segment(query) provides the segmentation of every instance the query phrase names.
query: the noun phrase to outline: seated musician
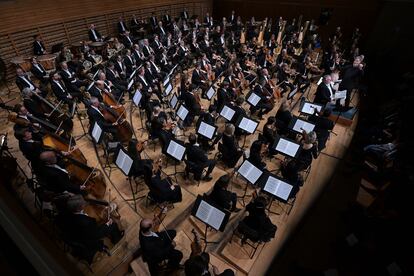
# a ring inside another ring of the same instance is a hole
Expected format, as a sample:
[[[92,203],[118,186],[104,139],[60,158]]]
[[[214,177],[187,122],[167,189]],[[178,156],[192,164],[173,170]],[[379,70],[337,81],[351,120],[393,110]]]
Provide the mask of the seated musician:
[[[123,63],[125,66],[125,72],[127,77],[130,77],[133,72],[136,68],[136,66],[137,68],[135,59],[133,56],[131,52],[131,50],[127,49],[125,52],[125,57],[124,55]]]
[[[19,142],[19,148],[27,160],[31,161],[31,166],[36,173],[37,173],[40,166],[40,155],[43,151],[42,145],[42,141],[36,135],[32,135],[32,132],[27,128],[19,128],[21,129],[16,129],[14,134],[16,138]]]
[[[277,131],[278,134],[282,136],[286,136],[289,132],[289,128],[288,127],[290,122],[292,118],[292,115],[289,109],[289,106],[286,101],[283,101],[280,106],[275,116],[275,124]]]
[[[20,90],[21,91],[23,91],[24,88],[30,88],[30,90],[37,93],[41,93],[41,94],[44,98],[47,94],[46,90],[42,91],[39,89],[37,85],[30,80],[30,79],[21,68],[17,68],[16,71],[16,76],[17,74],[16,80],[16,84]]]
[[[62,101],[68,105],[71,109],[74,108],[75,100],[82,96],[81,95],[81,94],[77,92],[71,91],[68,90],[61,80],[62,79],[58,72],[57,71],[50,73],[51,79],[51,87],[54,94],[59,101]]]
[[[40,154],[39,158],[42,164],[39,168],[39,177],[46,190],[57,193],[62,193],[66,191],[71,193],[78,194],[85,194],[85,186],[80,186],[76,185],[71,182],[69,174],[64,165],[59,161],[55,152],[53,151],[44,151]]]
[[[259,169],[261,170],[265,170],[266,168],[266,164],[263,159],[265,156],[268,144],[263,141],[259,140],[257,140],[253,142],[251,146],[248,160],[255,166]]]
[[[260,83],[256,85],[253,91],[260,99],[256,106],[251,105],[250,108],[251,114],[254,114],[259,109],[258,116],[260,120],[264,114],[266,114],[269,112],[273,109],[273,105],[272,100],[270,95],[266,94],[265,90],[264,92],[265,81],[263,78]]]
[[[131,176],[136,177],[143,176],[144,174],[144,167],[147,166],[151,168],[152,168],[152,163],[154,162],[150,159],[143,159],[141,155],[141,153],[144,149],[145,143],[141,142],[139,142],[135,139],[133,137],[128,143],[128,149],[127,147],[128,155],[133,159],[133,163],[130,172]]]
[[[156,63],[159,64],[160,64],[160,68],[161,72],[165,72],[164,73],[172,71],[173,65],[167,53],[167,49],[163,49],[161,53],[160,54],[156,56]]]
[[[39,137],[42,132],[43,128],[33,117],[24,106],[20,104],[16,104],[13,108],[13,111],[18,114],[17,115],[13,120],[14,124],[15,123],[14,127],[13,127],[15,131],[24,128],[29,128],[30,132],[38,134],[35,136]]]
[[[263,196],[258,196],[249,203],[246,207],[248,214],[243,220],[242,223],[248,227],[246,228],[242,228],[245,235],[242,243],[249,239],[255,242],[261,241],[264,242],[269,242],[275,235],[277,228],[271,221],[266,213],[266,209],[267,201]]]
[[[185,275],[188,276],[210,276],[212,275],[209,270],[210,262],[210,257],[208,253],[204,252],[202,252],[202,253],[198,255],[192,256],[185,262]],[[221,274],[219,271],[217,267],[213,265],[212,266],[213,272],[213,276],[233,276],[236,274],[230,269],[225,269]]]
[[[43,42],[40,35],[35,35],[34,37],[33,48],[33,52],[35,56],[38,56],[47,54],[47,52]]]
[[[117,122],[111,123],[106,121],[105,117],[102,111],[106,111],[111,112],[108,108],[100,104],[99,100],[95,97],[91,97],[90,101],[90,105],[88,108],[87,112],[89,119],[90,128],[89,129],[89,133],[92,133],[93,128],[96,122],[102,129],[104,133],[105,132],[112,134],[113,138],[117,139],[117,134],[118,132],[116,127],[118,123]]]
[[[188,138],[189,142],[186,146],[187,146],[186,156],[188,161],[193,163],[194,180],[195,179],[200,181],[204,168],[208,168],[207,169],[206,175],[201,179],[205,181],[209,181],[213,178],[210,175],[215,167],[216,161],[213,159],[208,159],[207,153],[203,150],[202,150],[200,146],[196,144],[197,136],[193,133],[191,133]],[[188,165],[186,168],[186,173],[188,176],[189,170]]]
[[[166,202],[170,202],[174,203],[182,201],[182,195],[181,188],[178,184],[174,184],[171,179],[172,178],[166,177],[168,178],[162,178],[161,175],[162,171],[161,170],[161,160],[158,160],[153,166],[152,174],[151,179],[151,186],[149,187],[151,191],[156,191],[158,197],[161,201]]]
[[[267,120],[263,127],[262,131],[263,135],[262,134],[263,140],[263,141],[271,147],[274,145],[277,133],[275,124],[276,120],[275,117],[271,116],[267,118]],[[271,154],[275,154],[274,149],[270,148],[269,147],[269,153]]]
[[[231,176],[228,174],[222,176],[218,179],[214,185],[213,190],[208,197],[209,199],[219,207],[228,210],[232,212],[238,212],[242,209],[237,208],[237,194],[233,192],[228,191],[227,189],[231,179]]]
[[[36,97],[30,88],[24,88],[22,91],[23,106],[27,109],[28,112],[38,118],[45,118],[50,114],[44,113],[44,112],[41,107],[41,103],[38,97]]]
[[[160,132],[159,131],[159,135],[162,151],[164,153],[165,153],[170,142],[175,136],[172,130],[172,124],[169,124],[163,117],[157,119],[161,122],[163,126]]]
[[[60,74],[64,82],[66,87],[70,92],[71,93],[75,93],[80,95],[80,88],[86,86],[88,83],[85,81],[79,80],[76,75],[68,66],[66,62],[62,62],[60,65],[61,69]]]
[[[282,96],[286,91],[287,93],[287,88],[289,88],[291,92],[292,91],[297,88],[289,81],[290,71],[289,65],[286,63],[285,63],[279,68],[278,73],[278,86],[279,84],[282,89],[282,93],[281,91]]]
[[[124,101],[123,97],[125,90],[122,90],[124,87],[115,86],[112,82],[113,81],[108,80],[105,73],[104,72],[100,72],[98,75],[98,79],[103,83],[104,90],[112,94],[112,95],[115,99],[117,101],[121,104],[124,104],[125,101]]]
[[[144,63],[145,58],[143,53],[138,44],[135,44],[133,45],[132,54],[135,60],[137,66],[139,66]]]
[[[192,73],[192,77],[191,80],[192,84],[197,85],[195,86],[200,87],[204,86],[206,78],[206,76],[202,75],[203,73],[201,69],[201,63],[197,63],[197,64],[195,68]]]
[[[217,116],[216,108],[214,105],[210,105],[209,108],[208,112],[204,111],[202,111],[197,121],[196,126],[197,130],[202,121],[211,125],[215,125],[215,123]],[[221,134],[216,133],[214,139],[211,144],[207,138],[201,135],[198,136],[198,142],[203,149],[203,150],[208,151],[212,149],[214,149],[214,147],[218,142],[221,138]]]
[[[184,122],[184,126],[190,126],[193,122],[195,116],[199,115],[202,109],[200,102],[199,97],[196,93],[197,87],[193,84],[192,84],[189,91],[184,92],[182,96],[185,106],[188,110],[189,112]]]
[[[90,40],[94,42],[101,42],[103,41],[103,37],[101,35],[96,29],[94,24],[91,24],[88,31],[89,40]]]
[[[151,219],[143,219],[140,223],[139,239],[142,251],[142,256],[144,261],[147,262],[151,275],[158,275],[159,271],[159,266],[161,262],[165,260],[168,262],[167,266],[172,269],[180,269],[180,262],[183,256],[182,252],[175,249],[176,244],[173,239],[175,238],[176,234],[176,230],[166,230],[162,232],[154,232],[153,228],[155,223],[160,224],[156,221]]]
[[[318,86],[315,94],[314,103],[319,103],[317,104],[325,105],[330,102],[332,101],[333,94],[334,92],[331,83],[332,80],[330,75],[325,75],[323,78],[323,82]]]
[[[40,84],[41,90],[45,91],[49,82],[49,75],[43,66],[39,63],[38,62],[36,57],[33,57],[31,60],[32,65],[31,72],[40,82]]]
[[[152,54],[149,58],[149,63],[151,70],[155,76],[157,80],[162,80],[166,77],[168,73],[163,71],[162,68],[161,68],[156,64],[155,60],[155,56],[153,55]]]
[[[296,71],[299,73],[296,77],[294,83],[298,87],[298,91],[302,93],[309,87],[311,82],[310,81],[307,76],[310,70],[308,69],[305,61],[311,58],[307,57],[304,62],[299,62],[297,65]]]
[[[219,146],[219,149],[222,155],[222,160],[225,164],[228,167],[233,168],[243,154],[243,152],[239,147],[237,140],[236,140],[234,135],[235,131],[235,127],[234,125],[229,123],[230,124],[226,124],[225,129],[222,136],[222,145],[221,150]]]
[[[290,193],[289,198],[294,198],[299,190],[302,185],[303,187],[304,181],[300,172],[301,166],[300,162],[296,159],[292,159],[287,162],[282,162],[280,169],[283,177],[287,182],[293,186],[293,187]]]
[[[224,81],[219,89],[218,88],[217,95],[217,109],[220,110],[222,109],[224,105],[229,105],[232,100],[233,100],[235,95],[234,95],[232,90],[230,89],[229,84],[227,81]]]
[[[152,48],[149,44],[149,43],[148,39],[144,39],[143,44],[143,46],[142,51],[145,57],[146,58],[147,58],[151,55],[155,54],[154,50]]]
[[[121,55],[117,55],[114,62],[114,68],[118,74],[118,75],[124,82],[127,77],[126,67],[124,63],[123,59]]]
[[[163,127],[163,122],[168,120],[166,113],[163,110],[162,112],[160,106],[154,106],[151,118],[151,128],[150,133],[151,131],[151,136],[155,137],[159,137],[160,132]]]
[[[106,79],[111,82],[120,93],[127,90],[128,83],[120,77],[118,72],[115,69],[115,64],[112,62],[108,62],[106,70]]]
[[[115,244],[121,239],[124,234],[124,231],[120,231],[118,226],[110,217],[104,224],[98,224],[95,218],[88,215],[84,210],[84,209],[87,204],[81,195],[74,195],[67,199],[65,204],[65,210],[57,216],[57,225],[63,233],[66,241],[79,243],[84,246],[74,251],[91,263],[94,256],[97,251],[105,252],[110,255],[108,248],[103,241],[104,237],[109,237],[112,243]]]
[[[330,131],[332,130],[334,126],[334,122],[331,120],[329,118],[331,114],[331,110],[327,109],[326,109],[321,113],[323,114],[318,116],[315,114],[309,116],[308,120],[315,123],[315,127],[314,131],[315,131],[317,135],[318,149],[319,152],[323,150],[326,146],[326,143],[330,135]]]

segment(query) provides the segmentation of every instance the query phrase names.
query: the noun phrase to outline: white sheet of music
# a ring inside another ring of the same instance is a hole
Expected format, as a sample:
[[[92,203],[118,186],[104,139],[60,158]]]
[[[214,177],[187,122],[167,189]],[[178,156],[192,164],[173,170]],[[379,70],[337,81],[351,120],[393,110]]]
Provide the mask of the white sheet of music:
[[[171,84],[170,82],[165,89],[164,92],[167,97],[173,89],[172,85]]]
[[[136,90],[134,95],[133,97],[133,101],[136,106],[138,106],[142,98],[142,93],[138,90]]]
[[[177,116],[182,120],[184,121],[189,112],[183,105],[181,105],[178,110],[177,112]]]
[[[313,114],[315,109],[319,112],[321,111],[322,107],[322,106],[307,102],[305,102],[302,108],[301,112],[304,113],[312,115]]]
[[[213,96],[214,96],[215,92],[214,88],[212,87],[210,87],[206,94],[207,97],[210,101]]]
[[[247,160],[245,160],[243,164],[239,167],[238,172],[252,184],[255,184],[256,182],[262,174],[263,172],[260,170]]]
[[[178,99],[176,95],[174,94],[170,101],[170,105],[172,109],[173,107],[173,110],[176,106],[178,102]]]
[[[202,200],[198,208],[196,213],[196,217],[212,227],[218,231],[225,217],[225,213],[214,207],[206,202]]]
[[[182,160],[182,158],[185,152],[185,147],[179,144],[173,140],[171,140],[169,144],[167,149],[167,153],[172,156],[178,160]]]
[[[280,152],[283,153],[284,153],[292,157],[294,157],[296,154],[298,150],[300,145],[295,143],[293,143],[281,137],[275,149]]]
[[[92,131],[92,136],[96,143],[98,143],[100,139],[102,132],[102,130],[100,126],[96,123],[95,123],[93,128]]]
[[[204,122],[201,122],[198,131],[198,133],[208,138],[208,139],[212,139],[213,136],[215,131],[215,127],[212,126]]]
[[[347,91],[345,90],[341,91],[337,91],[334,95],[334,99],[345,99],[347,95]]]
[[[170,81],[169,76],[167,76],[164,81],[163,84],[164,88]]]
[[[269,177],[263,189],[268,192],[284,200],[287,200],[290,194],[293,187],[293,186],[287,183],[272,176],[269,176]]]
[[[308,133],[314,129],[315,127],[315,125],[311,123],[304,121],[300,119],[297,119],[294,126],[293,125],[293,130],[297,131],[298,132],[302,132],[302,129],[306,131]]]
[[[260,100],[261,99],[257,94],[253,93],[252,92],[247,100],[248,102],[254,106],[256,106]]]
[[[121,170],[125,175],[128,175],[130,171],[133,161],[123,150],[120,150],[116,159],[115,163]]]
[[[227,106],[224,106],[220,113],[220,115],[227,119],[229,121],[231,121],[235,113],[235,110],[232,109]]]
[[[239,127],[249,133],[252,134],[255,130],[258,124],[258,123],[250,119],[243,117],[239,124]]]

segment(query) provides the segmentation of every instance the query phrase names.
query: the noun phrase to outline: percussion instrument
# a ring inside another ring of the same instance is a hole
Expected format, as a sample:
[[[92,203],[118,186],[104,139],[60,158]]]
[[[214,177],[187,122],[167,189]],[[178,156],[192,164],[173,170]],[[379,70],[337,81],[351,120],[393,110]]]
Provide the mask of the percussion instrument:
[[[16,67],[19,67],[26,72],[30,72],[32,66],[31,61],[32,56],[27,56],[23,55],[25,56],[17,56],[11,59],[10,62],[14,64],[15,64]]]
[[[105,45],[106,45],[106,42],[93,42],[88,45],[93,48],[96,52],[101,54],[103,50]]]
[[[75,42],[71,44],[72,51],[75,55],[79,56],[81,53],[82,52],[81,49],[83,45],[83,42]]]
[[[55,58],[56,60],[57,55],[53,54],[45,54],[47,55],[42,55],[37,57],[38,62],[44,67],[46,71],[51,71],[56,69],[55,62]]]

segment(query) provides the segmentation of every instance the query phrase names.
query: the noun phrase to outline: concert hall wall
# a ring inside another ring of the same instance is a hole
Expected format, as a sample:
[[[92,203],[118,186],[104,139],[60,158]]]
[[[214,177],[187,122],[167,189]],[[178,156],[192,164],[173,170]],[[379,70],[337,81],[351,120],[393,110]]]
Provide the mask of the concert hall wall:
[[[12,79],[14,75],[12,66],[9,61],[13,57],[32,53],[33,35],[40,34],[46,45],[47,51],[51,50],[52,45],[62,42],[67,45],[87,38],[88,25],[94,23],[102,35],[116,34],[116,22],[121,14],[129,22],[133,14],[139,17],[149,17],[153,11],[160,17],[167,10],[171,16],[177,16],[185,7],[190,15],[198,14],[202,16],[207,12],[212,10],[212,0],[183,0],[179,1],[165,0],[124,0],[120,1],[112,0],[73,0],[69,1],[63,0],[48,1],[34,0],[17,0],[13,1],[0,1],[0,56],[6,63],[7,67],[8,79]]]

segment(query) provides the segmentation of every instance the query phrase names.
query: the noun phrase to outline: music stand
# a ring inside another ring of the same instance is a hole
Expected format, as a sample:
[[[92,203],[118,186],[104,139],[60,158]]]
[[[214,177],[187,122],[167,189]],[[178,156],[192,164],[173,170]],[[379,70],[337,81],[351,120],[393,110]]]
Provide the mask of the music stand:
[[[208,244],[218,244],[220,241],[208,241],[207,236],[208,227],[209,227],[218,231],[223,232],[229,220],[230,216],[230,212],[226,210],[220,208],[216,206],[200,195],[198,195],[195,203],[191,212],[192,217],[193,216],[205,224],[205,228],[203,240],[205,244],[203,252],[205,252]]]
[[[259,102],[261,99],[257,94],[252,91],[247,95],[246,100],[249,104],[255,107]]]
[[[201,121],[199,126],[197,130],[197,133],[203,136],[209,140],[210,140],[214,137],[218,127],[207,123],[203,121]]]
[[[236,126],[248,133],[244,135],[244,139],[243,143],[242,148],[244,148],[247,134],[253,134],[256,130],[259,124],[260,123],[250,118],[243,116],[241,116],[237,119]]]
[[[186,151],[186,147],[181,142],[177,140],[171,139],[168,145],[165,153],[176,161],[175,163],[174,161],[174,174],[167,176],[171,176],[174,175],[176,182],[178,182],[177,179],[177,162],[181,162],[182,161]]]
[[[181,104],[176,112],[176,115],[183,121],[184,121],[189,113],[189,110],[182,104]]]
[[[133,110],[134,106],[139,109],[140,113],[139,114],[141,126],[138,130],[145,130],[144,124],[141,112],[140,103],[142,99],[143,96],[141,92],[142,91],[136,90],[133,96],[132,103],[133,101],[133,106],[131,103],[130,118],[131,125],[133,121],[132,118]],[[141,135],[142,137],[142,134]]]
[[[263,172],[246,159],[238,169],[237,172],[240,175],[247,181],[243,195],[239,197],[242,201],[243,202],[243,206],[245,206],[245,203],[244,198],[246,197],[247,193],[248,184],[251,183],[249,184],[255,185],[258,180],[262,176]]]
[[[213,85],[212,84],[205,94],[207,99],[211,102],[211,101],[216,93],[216,90],[215,90]]]
[[[305,116],[312,115],[315,113],[315,109],[318,113],[319,112],[323,109],[323,105],[315,103],[314,103],[307,101],[303,101],[303,102],[299,108],[299,110],[300,114],[304,114]]]
[[[103,133],[102,129],[98,124],[96,121],[95,123],[92,130],[91,135],[93,139],[93,140],[96,144],[100,144],[102,140],[102,133]]]
[[[173,90],[173,86],[172,83],[169,82],[165,88],[164,91],[164,96],[167,97],[168,97],[172,90]]]
[[[287,97],[288,98],[286,99],[291,101],[290,103],[292,104],[294,96],[296,95],[298,91],[298,87],[296,87],[296,88],[289,92]]]
[[[219,114],[220,116],[224,117],[227,121],[231,121],[233,117],[235,114],[235,110],[230,107],[226,105],[224,105]]]
[[[275,139],[275,143],[274,144],[273,149],[285,156],[291,157],[293,158],[297,158],[300,152],[301,148],[300,144],[292,140],[282,137],[281,138],[280,136]]]
[[[80,135],[74,137],[76,141],[81,139],[88,134],[87,130],[86,129],[80,114],[80,112],[76,112],[76,115],[80,123],[83,133]],[[75,109],[78,110],[78,105],[79,104],[75,103],[76,106]]]
[[[293,117],[288,126],[288,128],[292,130],[297,133],[302,134],[302,130],[304,130],[308,133],[314,130],[315,126],[316,125],[306,120],[301,119],[297,117]]]
[[[175,109],[177,107],[178,103],[178,98],[176,94],[174,93],[169,102],[170,107],[171,109]]]
[[[286,204],[288,200],[294,186],[290,184],[283,179],[275,175],[270,174],[262,178],[260,182],[261,182],[260,185],[263,191],[268,194],[271,195],[271,200],[268,206],[268,212],[278,215],[280,215],[280,213],[278,213],[271,211],[271,207],[273,202],[275,198],[279,201],[285,202]]]

